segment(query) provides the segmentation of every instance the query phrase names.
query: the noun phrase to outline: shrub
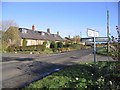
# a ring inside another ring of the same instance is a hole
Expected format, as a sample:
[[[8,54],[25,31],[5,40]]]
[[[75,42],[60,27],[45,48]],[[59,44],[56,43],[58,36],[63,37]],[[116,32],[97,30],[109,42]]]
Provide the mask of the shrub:
[[[70,46],[70,44],[68,43],[62,46],[65,48],[71,47]]]
[[[118,42],[119,43],[114,43],[113,46],[114,47],[113,50],[111,46],[111,50],[110,54],[114,60],[116,60],[120,61],[120,43]]]
[[[43,45],[35,45],[37,46],[33,45],[31,46],[9,46],[7,49],[8,52],[19,51],[44,51],[46,47]]]
[[[46,46],[47,44],[46,40],[44,43],[43,41],[43,45]]]
[[[15,48],[14,46],[9,46],[6,50],[6,51],[11,52],[12,52],[16,49]]]
[[[62,48],[63,47],[63,43],[61,42],[57,42],[57,48]]]
[[[53,51],[54,52],[58,51],[57,50],[57,45],[53,40],[50,45],[50,47]]]
[[[46,45],[37,45],[36,48],[37,51],[44,51],[46,49]]]

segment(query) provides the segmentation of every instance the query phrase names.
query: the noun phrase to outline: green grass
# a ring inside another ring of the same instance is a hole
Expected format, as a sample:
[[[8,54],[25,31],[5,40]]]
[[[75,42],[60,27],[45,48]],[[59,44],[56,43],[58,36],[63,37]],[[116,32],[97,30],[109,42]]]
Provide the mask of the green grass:
[[[112,90],[117,90],[117,88],[120,88],[120,84],[118,78],[120,79],[120,75],[119,71],[120,72],[116,67],[118,65],[120,65],[120,63],[116,62],[97,62],[95,66],[93,65],[95,64],[87,64],[89,63],[84,64],[80,64],[69,66],[62,70],[46,77],[42,79],[30,84],[30,85],[25,88],[25,89],[29,90],[31,87],[31,89],[38,88],[44,89],[55,88],[76,88],[80,90],[110,90],[114,89]],[[110,78],[113,77],[115,78]]]
[[[97,54],[108,56],[106,55],[109,55],[109,53],[108,53],[106,48],[103,48],[99,50],[98,49]]]

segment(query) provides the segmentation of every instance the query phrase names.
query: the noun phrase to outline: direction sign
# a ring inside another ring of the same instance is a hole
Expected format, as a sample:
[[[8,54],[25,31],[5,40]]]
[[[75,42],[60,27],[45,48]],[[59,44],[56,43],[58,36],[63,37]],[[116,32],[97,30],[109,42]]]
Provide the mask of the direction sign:
[[[97,42],[108,42],[109,40],[109,38],[107,37],[96,37],[95,40]]]
[[[88,37],[99,37],[99,33],[97,31],[87,28],[87,33]]]
[[[93,43],[94,45],[94,50],[93,48],[94,52],[94,65],[96,62],[96,42],[108,42],[109,41],[108,37],[99,37],[99,33],[95,30],[87,28],[87,33],[88,37],[92,37],[90,38],[85,38],[87,39],[83,38],[85,39],[80,39],[86,43]]]
[[[95,42],[108,42],[109,40],[109,38],[107,37],[95,37]],[[94,42],[94,38],[92,37],[90,38],[81,38],[81,41],[84,42]]]
[[[93,38],[81,38],[81,41],[84,42],[93,42]]]

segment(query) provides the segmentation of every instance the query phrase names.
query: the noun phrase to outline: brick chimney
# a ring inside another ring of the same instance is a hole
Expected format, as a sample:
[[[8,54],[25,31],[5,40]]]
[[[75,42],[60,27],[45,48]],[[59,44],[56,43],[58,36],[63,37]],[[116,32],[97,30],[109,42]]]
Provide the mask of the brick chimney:
[[[32,26],[32,30],[34,31],[35,30],[35,26],[33,24]]]
[[[50,33],[50,28],[48,28],[47,31],[47,33]]]

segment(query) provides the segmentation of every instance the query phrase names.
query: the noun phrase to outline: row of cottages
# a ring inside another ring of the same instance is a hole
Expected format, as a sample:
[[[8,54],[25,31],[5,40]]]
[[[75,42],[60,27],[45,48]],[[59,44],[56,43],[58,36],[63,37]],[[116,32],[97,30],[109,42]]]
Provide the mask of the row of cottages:
[[[58,42],[62,42],[63,40],[61,36],[60,36],[58,31],[57,34],[52,34],[51,35],[50,30],[48,27],[47,32],[41,31],[37,31],[36,32],[35,27],[33,24],[32,29],[23,28],[19,28],[19,32],[20,30],[19,35],[21,38],[21,47],[23,45],[23,41],[25,38],[27,42],[27,46],[36,45],[42,45],[45,41],[47,43],[46,46],[46,48],[49,48],[50,46],[50,42],[53,41]]]

